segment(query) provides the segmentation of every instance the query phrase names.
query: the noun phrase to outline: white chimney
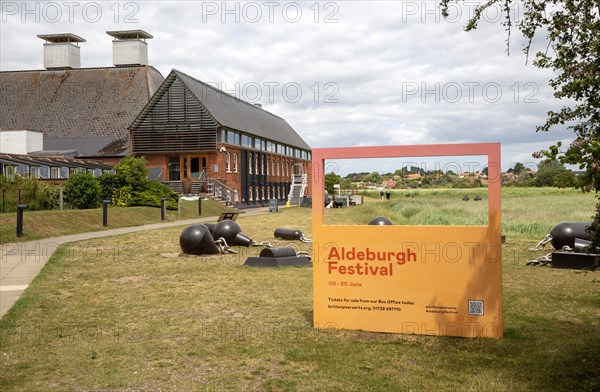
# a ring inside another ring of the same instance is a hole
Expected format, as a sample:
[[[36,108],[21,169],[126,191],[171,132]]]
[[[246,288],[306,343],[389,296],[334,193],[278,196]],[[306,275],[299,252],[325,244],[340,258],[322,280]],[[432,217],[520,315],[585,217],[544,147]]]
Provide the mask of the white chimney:
[[[123,31],[107,31],[106,33],[114,38],[113,43],[113,63],[115,66],[138,65],[148,65],[148,46],[145,40],[154,38],[153,36],[142,30],[127,30]]]
[[[70,33],[63,33],[61,34],[54,34],[38,35],[38,37],[46,41],[44,45],[44,66],[46,69],[65,68],[81,68],[79,42],[85,42],[85,39]]]

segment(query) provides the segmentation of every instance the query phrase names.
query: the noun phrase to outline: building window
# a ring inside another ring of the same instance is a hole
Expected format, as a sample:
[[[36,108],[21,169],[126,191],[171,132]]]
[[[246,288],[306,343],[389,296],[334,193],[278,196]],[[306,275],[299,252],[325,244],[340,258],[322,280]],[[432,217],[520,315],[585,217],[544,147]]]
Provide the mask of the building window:
[[[259,194],[259,190],[258,186],[255,190],[256,197],[255,198],[257,201],[260,200]]]
[[[40,168],[37,166],[31,166],[29,169],[29,177],[32,179],[39,179],[40,175]]]
[[[270,175],[270,161],[268,157],[266,157],[265,160],[266,170],[266,174],[269,175]]]
[[[240,143],[240,134],[236,132],[230,130],[228,131],[227,132],[227,141],[225,141],[229,144],[239,145]]]
[[[265,198],[265,191],[264,186],[261,190],[261,200],[264,200]]]
[[[231,154],[228,152],[226,152],[226,172],[229,173],[231,172]]]
[[[261,146],[261,143],[263,141],[259,138],[255,138],[254,147],[255,149],[260,150]]]
[[[219,172],[219,166],[218,164],[214,164],[214,171],[215,173]]]
[[[234,202],[239,202],[239,194],[237,189],[235,190],[234,191]]]
[[[255,154],[255,174],[258,175],[260,174],[259,165],[259,159],[258,154]]]
[[[253,174],[253,169],[252,154],[248,153],[248,160],[247,158],[248,164],[248,172],[249,174]]]
[[[248,189],[249,201],[253,201],[253,187],[249,187]]]
[[[235,173],[238,173],[238,153],[234,154],[233,163],[233,169]]]
[[[9,165],[5,165],[4,168],[4,173],[5,177],[9,180],[13,180],[17,171],[17,170],[16,166]]]
[[[168,159],[168,180],[171,181],[180,181],[180,160],[179,156],[170,156]]]

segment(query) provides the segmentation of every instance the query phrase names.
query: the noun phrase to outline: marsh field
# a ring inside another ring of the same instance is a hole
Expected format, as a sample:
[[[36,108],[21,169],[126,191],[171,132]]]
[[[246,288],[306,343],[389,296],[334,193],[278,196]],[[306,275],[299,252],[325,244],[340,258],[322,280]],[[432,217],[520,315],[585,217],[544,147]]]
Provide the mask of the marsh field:
[[[171,228],[69,244],[60,247],[13,308],[0,321],[0,391],[217,391],[228,390],[305,391],[376,391],[483,390],[502,391],[599,390],[600,382],[600,272],[567,270],[525,266],[525,262],[544,253],[529,251],[555,224],[566,221],[589,221],[596,202],[593,195],[572,190],[504,188],[502,203],[502,230],[507,239],[503,247],[504,339],[473,339],[336,330],[316,330],[312,328],[312,271],[311,267],[254,269],[242,266],[246,257],[258,255],[260,248],[242,248],[239,254],[207,256],[181,255],[178,241],[182,228]],[[485,192],[481,202],[474,202],[475,190],[429,190],[408,195],[401,191],[393,193],[390,202],[367,198],[363,206],[325,210],[326,223],[335,224],[363,224],[376,215],[388,216],[397,224],[485,224],[487,207]],[[257,241],[269,240],[276,246],[292,246],[299,250],[310,250],[310,244],[274,239],[273,232],[276,227],[294,227],[311,236],[311,209],[291,208],[262,216],[237,218],[244,233]],[[467,192],[471,199],[466,203],[461,199]]]

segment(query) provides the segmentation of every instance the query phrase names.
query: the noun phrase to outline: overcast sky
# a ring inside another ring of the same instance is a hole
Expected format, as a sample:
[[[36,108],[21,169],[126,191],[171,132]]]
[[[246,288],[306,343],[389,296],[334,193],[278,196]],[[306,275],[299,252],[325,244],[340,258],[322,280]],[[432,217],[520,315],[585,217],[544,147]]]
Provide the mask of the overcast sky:
[[[112,66],[111,39],[105,32],[111,30],[143,29],[155,37],[149,42],[149,62],[165,76],[174,68],[227,91],[247,101],[261,103],[265,109],[284,118],[313,147],[361,146],[485,142],[502,142],[503,169],[511,168],[517,160],[531,166],[535,163],[531,153],[570,137],[570,132],[560,128],[548,133],[535,133],[535,127],[544,121],[547,111],[561,107],[548,84],[552,73],[527,65],[521,50],[523,42],[517,31],[512,33],[510,58],[506,52],[506,33],[496,8],[488,12],[477,30],[467,33],[462,29],[477,2],[468,0],[464,6],[451,8],[450,22],[441,18],[436,1],[284,1],[227,2],[219,1],[39,2],[1,1],[2,9],[0,32],[0,70],[42,69],[43,42],[35,35],[70,32],[87,39],[80,45],[82,67]],[[545,42],[534,42],[535,49],[545,49]],[[518,20],[523,10],[516,8],[513,16]]]

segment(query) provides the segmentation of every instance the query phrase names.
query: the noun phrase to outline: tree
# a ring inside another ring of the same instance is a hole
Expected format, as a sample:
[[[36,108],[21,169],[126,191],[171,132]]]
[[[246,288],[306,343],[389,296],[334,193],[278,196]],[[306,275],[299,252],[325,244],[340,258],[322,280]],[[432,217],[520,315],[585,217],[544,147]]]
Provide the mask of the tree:
[[[381,177],[379,173],[375,171],[368,174],[363,177],[363,181],[367,182],[371,182],[377,184],[381,183]]]
[[[519,175],[520,174],[525,170],[525,166],[520,162],[517,162],[512,169],[512,171],[515,175]]]
[[[348,178],[343,178],[345,179],[341,179],[340,184],[342,190],[351,190],[356,188],[355,184],[351,182]]]
[[[145,187],[148,175],[148,171],[146,167],[146,160],[142,157],[130,156],[123,158],[115,168],[114,186],[118,188],[129,185],[136,191],[142,190]]]
[[[148,180],[148,171],[146,167],[146,160],[142,157],[136,157],[130,156],[122,159],[115,168],[115,174],[102,176],[100,179],[102,186],[102,191],[103,197],[112,198],[113,205],[126,207],[127,206],[144,206],[159,207],[161,203],[160,199],[164,197],[167,198],[166,209],[174,210],[178,208],[178,200],[179,196],[172,189],[161,183],[155,180]]]
[[[70,177],[65,186],[64,190],[64,194],[66,202],[75,208],[82,209],[87,209],[96,208],[100,205],[101,189],[97,179],[91,173],[75,173]]]
[[[533,65],[539,68],[553,70],[557,76],[549,81],[556,98],[567,101],[559,111],[549,111],[545,123],[537,127],[535,131],[546,131],[555,126],[567,125],[567,129],[573,130],[575,135],[574,141],[564,150],[560,141],[546,150],[535,153],[534,158],[546,157],[552,159],[559,159],[561,163],[579,165],[580,169],[585,171],[580,183],[584,186],[592,186],[598,194],[600,190],[600,6],[597,0],[525,0],[518,3],[524,8],[523,19],[515,25],[527,41],[523,49],[528,61],[533,41],[537,33],[546,33],[547,46],[545,51],[540,51],[535,54]],[[488,0],[475,7],[472,17],[465,27],[466,32],[476,29],[485,10],[493,6],[500,5],[504,15],[504,26],[508,32],[507,49],[509,50],[511,33],[515,24],[511,14],[511,6],[517,0]],[[594,220],[591,228],[593,247],[600,247],[600,203],[598,203]],[[439,0],[444,17],[449,17],[449,4],[460,0]]]
[[[335,191],[334,185],[340,183],[341,181],[341,177],[333,172],[332,172],[325,175],[324,178],[325,189],[329,194],[333,194]]]
[[[563,164],[561,164],[559,160],[548,160],[542,161],[538,166],[538,171],[533,180],[532,184],[539,187],[546,186],[550,186],[562,188],[571,187],[575,185],[575,176],[572,171],[565,168]]]

